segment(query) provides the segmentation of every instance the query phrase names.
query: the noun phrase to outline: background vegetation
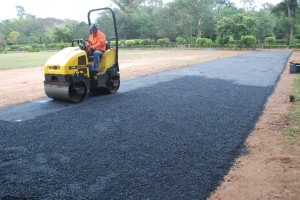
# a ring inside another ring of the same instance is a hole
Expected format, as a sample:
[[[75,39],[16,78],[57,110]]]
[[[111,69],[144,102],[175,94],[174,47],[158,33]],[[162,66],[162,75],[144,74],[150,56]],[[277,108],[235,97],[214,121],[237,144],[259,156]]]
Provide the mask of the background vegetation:
[[[243,7],[239,8],[229,0],[175,0],[165,4],[160,0],[112,0],[117,7],[113,8],[116,14],[120,47],[209,47],[236,48],[300,48],[300,15],[299,2],[296,0],[282,0],[278,5],[272,5],[267,3],[259,10],[255,10],[255,5],[253,0],[241,0]],[[72,39],[87,38],[89,34],[88,23],[71,20],[63,20],[52,18],[37,18],[33,15],[26,13],[24,7],[16,6],[17,14],[16,18],[0,22],[0,52],[5,52],[13,50],[34,52],[44,49],[60,49],[70,45]],[[97,23],[108,36],[113,36],[113,32],[109,13],[103,12],[97,15]]]

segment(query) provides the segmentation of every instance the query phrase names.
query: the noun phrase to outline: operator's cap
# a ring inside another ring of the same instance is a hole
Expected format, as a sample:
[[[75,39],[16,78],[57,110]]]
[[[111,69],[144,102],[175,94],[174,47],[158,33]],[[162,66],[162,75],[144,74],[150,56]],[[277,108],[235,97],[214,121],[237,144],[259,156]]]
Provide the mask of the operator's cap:
[[[93,23],[94,24],[91,24],[89,28],[91,29],[89,30],[93,30],[98,29],[98,26],[97,25]]]

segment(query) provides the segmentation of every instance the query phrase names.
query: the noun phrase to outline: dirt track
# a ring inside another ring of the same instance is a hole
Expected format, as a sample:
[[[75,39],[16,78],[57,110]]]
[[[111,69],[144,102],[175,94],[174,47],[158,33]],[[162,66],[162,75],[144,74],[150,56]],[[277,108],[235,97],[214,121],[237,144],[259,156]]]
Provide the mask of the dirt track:
[[[160,51],[168,53],[149,54],[149,57],[139,56],[139,55],[143,54],[143,51],[134,51],[133,49],[132,54],[137,54],[134,58],[119,60],[120,70],[122,80],[145,75],[171,69],[189,65],[191,64],[204,62],[208,61],[237,55],[247,53],[247,51],[230,51],[196,50],[172,50]],[[19,103],[35,100],[46,97],[44,92],[43,79],[44,81],[43,66],[37,67],[6,70],[0,70],[0,76],[2,77],[0,81],[0,94],[5,94],[5,98],[0,98],[0,108],[3,107]],[[150,51],[144,51],[146,53]]]

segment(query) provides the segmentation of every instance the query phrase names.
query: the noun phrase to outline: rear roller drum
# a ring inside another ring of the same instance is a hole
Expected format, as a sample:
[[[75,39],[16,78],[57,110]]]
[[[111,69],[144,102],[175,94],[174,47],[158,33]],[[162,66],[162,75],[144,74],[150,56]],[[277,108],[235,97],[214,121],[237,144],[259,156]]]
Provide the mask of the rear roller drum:
[[[107,92],[111,94],[113,94],[117,92],[119,88],[120,84],[120,79],[116,79],[118,80],[109,80],[107,86]]]

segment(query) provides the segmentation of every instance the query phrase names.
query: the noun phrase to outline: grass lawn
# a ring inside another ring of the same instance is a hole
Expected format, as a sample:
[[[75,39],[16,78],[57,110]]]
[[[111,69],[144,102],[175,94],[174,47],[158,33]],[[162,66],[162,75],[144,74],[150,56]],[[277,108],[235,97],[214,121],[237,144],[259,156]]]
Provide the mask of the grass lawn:
[[[53,52],[22,52],[12,53],[0,54],[0,70],[17,68],[32,67],[39,66],[43,66],[47,60],[49,58],[54,54],[56,53],[52,51]]]
[[[0,70],[10,69],[17,68],[33,67],[38,66],[43,66],[48,59],[57,52],[52,51],[50,52],[16,52],[12,53],[0,54]],[[168,55],[173,50],[137,50],[139,49],[128,50],[120,49],[119,52],[119,58],[120,60],[125,59],[149,57],[155,57],[158,53]]]

